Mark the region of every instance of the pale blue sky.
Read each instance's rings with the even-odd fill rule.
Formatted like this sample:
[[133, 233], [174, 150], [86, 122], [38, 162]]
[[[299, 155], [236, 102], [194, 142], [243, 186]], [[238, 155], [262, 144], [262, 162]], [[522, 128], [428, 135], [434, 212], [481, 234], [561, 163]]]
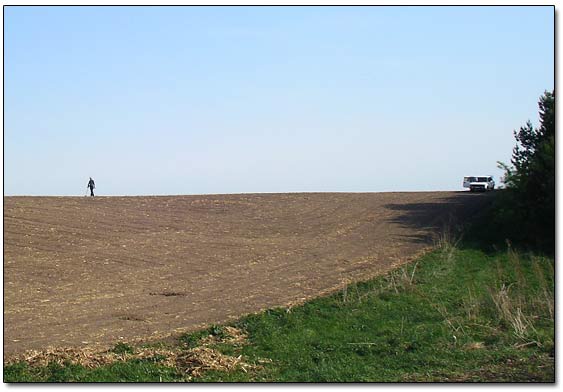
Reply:
[[127, 195], [326, 191], [344, 192], [460, 190], [463, 175], [490, 174], [501, 177], [495, 161], [509, 162], [515, 141], [512, 133], [529, 119], [537, 125], [537, 101], [543, 92], [554, 88], [554, 7], [4, 7], [4, 122], [4, 195], [84, 195], [89, 175], [95, 179], [99, 195]]

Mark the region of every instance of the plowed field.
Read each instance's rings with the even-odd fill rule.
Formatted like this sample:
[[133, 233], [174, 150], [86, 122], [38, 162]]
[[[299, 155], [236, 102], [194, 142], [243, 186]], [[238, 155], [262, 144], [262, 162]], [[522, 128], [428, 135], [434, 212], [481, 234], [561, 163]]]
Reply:
[[415, 192], [411, 193], [316, 193], [130, 197], [4, 197], [4, 355], [51, 346], [113, 345], [117, 342], [157, 339], [274, 306], [286, 306], [342, 287], [346, 282], [373, 277], [411, 258], [432, 244], [432, 236], [440, 230], [445, 222], [474, 213], [491, 200], [491, 195], [460, 192]]

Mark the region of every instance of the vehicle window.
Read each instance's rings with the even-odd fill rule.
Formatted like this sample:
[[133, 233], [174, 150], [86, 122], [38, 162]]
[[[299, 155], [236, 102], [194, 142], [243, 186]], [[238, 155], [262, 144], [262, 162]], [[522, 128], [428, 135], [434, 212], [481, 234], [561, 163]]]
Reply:
[[487, 178], [485, 177], [478, 177], [477, 183], [478, 182], [487, 182]]

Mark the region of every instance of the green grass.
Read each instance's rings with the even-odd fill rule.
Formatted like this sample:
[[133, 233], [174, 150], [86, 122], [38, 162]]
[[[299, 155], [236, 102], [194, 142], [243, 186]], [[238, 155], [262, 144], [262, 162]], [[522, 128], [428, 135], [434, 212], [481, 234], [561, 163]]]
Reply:
[[[352, 285], [330, 296], [320, 298], [290, 309], [278, 308], [242, 318], [231, 325], [246, 332], [248, 339], [245, 345], [232, 345], [220, 340], [211, 346], [227, 355], [243, 358], [246, 363], [260, 365], [252, 370], [208, 371], [189, 379], [185, 372], [160, 364], [158, 358], [118, 362], [92, 369], [70, 364], [32, 367], [24, 363], [12, 364], [4, 367], [4, 380], [8, 382], [57, 382], [66, 381], [89, 382], [158, 382], [185, 381], [214, 382], [218, 381], [297, 382], [351, 382], [488, 381], [514, 382], [527, 381], [554, 382], [554, 259], [519, 253], [509, 249], [492, 253], [453, 245], [451, 241], [442, 241], [441, 248], [385, 276]], [[225, 337], [223, 326], [213, 326], [206, 330], [182, 336], [176, 348], [185, 350], [195, 347], [207, 336]], [[132, 348], [122, 345], [115, 348], [115, 352], [132, 352]]]
[[126, 362], [116, 362], [110, 365], [100, 367], [92, 369], [70, 363], [62, 364], [51, 363], [47, 366], [43, 367], [31, 367], [24, 363], [18, 363], [4, 367], [4, 382], [122, 382], [171, 382], [179, 379], [176, 369], [161, 366], [154, 362], [149, 360], [134, 360]]

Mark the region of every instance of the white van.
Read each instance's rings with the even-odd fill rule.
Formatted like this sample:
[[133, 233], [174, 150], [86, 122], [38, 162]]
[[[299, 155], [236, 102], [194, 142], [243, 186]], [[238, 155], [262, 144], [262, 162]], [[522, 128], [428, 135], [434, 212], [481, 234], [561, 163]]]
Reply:
[[468, 176], [464, 177], [463, 182], [463, 188], [469, 188], [470, 192], [476, 191], [480, 191], [484, 192], [488, 190], [493, 190], [495, 186], [495, 182], [494, 181], [493, 176], [487, 175], [489, 176]]

